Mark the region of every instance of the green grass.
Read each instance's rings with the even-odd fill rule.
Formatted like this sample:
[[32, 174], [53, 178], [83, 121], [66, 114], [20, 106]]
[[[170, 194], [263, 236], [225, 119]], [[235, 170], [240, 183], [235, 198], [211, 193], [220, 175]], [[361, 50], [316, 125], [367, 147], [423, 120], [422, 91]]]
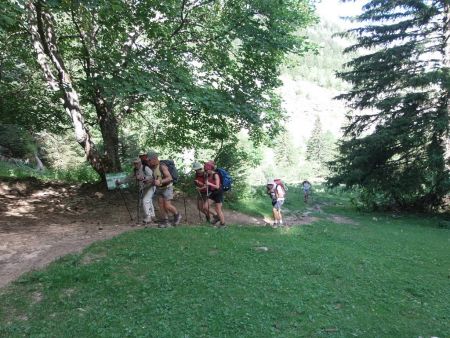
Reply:
[[283, 229], [231, 226], [226, 229], [199, 227], [186, 227], [162, 230], [144, 229], [127, 233], [108, 241], [95, 243], [81, 254], [66, 256], [44, 270], [27, 274], [0, 294], [0, 336], [61, 337], [360, 337], [448, 337], [450, 332], [449, 255], [449, 230], [434, 227], [433, 221], [416, 218], [382, 219], [359, 214], [358, 224], [342, 225], [323, 220], [306, 226]]
[[99, 177], [95, 171], [88, 164], [84, 164], [69, 170], [50, 170], [38, 171], [24, 164], [18, 165], [6, 162], [0, 161], [0, 178], [4, 178], [25, 179], [33, 177], [43, 181], [54, 181], [77, 182], [95, 182], [99, 180]]
[[[286, 200], [282, 208], [283, 213], [287, 215], [292, 211], [299, 212], [303, 212], [312, 208], [316, 204], [320, 205], [322, 209], [340, 214], [344, 214], [347, 210], [352, 214], [356, 213], [354, 209], [349, 202], [354, 195], [350, 192], [345, 192], [338, 189], [333, 189], [329, 190], [320, 185], [316, 185], [310, 198], [309, 203], [305, 204], [303, 200], [303, 192], [299, 185], [290, 185], [286, 195]], [[272, 216], [272, 211], [271, 200], [263, 187], [254, 188], [249, 198], [228, 202], [226, 200], [226, 206], [234, 210], [255, 216]], [[314, 216], [320, 216], [315, 213]]]

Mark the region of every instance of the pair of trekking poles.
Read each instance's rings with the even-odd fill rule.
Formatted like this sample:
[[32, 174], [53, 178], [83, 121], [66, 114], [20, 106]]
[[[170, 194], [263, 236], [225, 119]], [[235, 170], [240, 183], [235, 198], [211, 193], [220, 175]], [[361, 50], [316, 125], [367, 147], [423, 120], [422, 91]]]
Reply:
[[[140, 221], [140, 208], [141, 202], [143, 198], [143, 187], [140, 187], [138, 182], [139, 189], [138, 190], [137, 210], [137, 217], [136, 215], [137, 221], [136, 219], [138, 225]], [[131, 220], [132, 221], [134, 220], [125, 197], [120, 187], [118, 187], [119, 193], [120, 194]]]

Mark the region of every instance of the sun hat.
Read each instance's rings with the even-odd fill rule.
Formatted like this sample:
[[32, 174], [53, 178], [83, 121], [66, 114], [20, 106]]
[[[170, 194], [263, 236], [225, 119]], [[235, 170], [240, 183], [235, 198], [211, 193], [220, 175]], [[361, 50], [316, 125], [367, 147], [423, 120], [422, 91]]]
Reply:
[[150, 160], [151, 160], [158, 157], [158, 153], [154, 150], [149, 150], [147, 153], [147, 159]]
[[205, 163], [204, 166], [204, 170], [206, 171], [210, 170], [214, 170], [215, 166], [215, 165], [214, 161], [209, 161]]
[[192, 169], [195, 170], [199, 170], [203, 169], [203, 167], [201, 163], [197, 161], [192, 164]]

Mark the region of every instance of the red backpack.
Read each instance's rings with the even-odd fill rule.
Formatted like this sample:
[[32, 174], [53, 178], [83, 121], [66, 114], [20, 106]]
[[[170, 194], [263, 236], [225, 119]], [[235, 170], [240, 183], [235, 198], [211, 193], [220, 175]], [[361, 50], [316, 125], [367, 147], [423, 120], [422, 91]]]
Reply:
[[281, 179], [277, 178], [279, 179], [274, 179], [274, 181], [276, 185], [275, 190], [277, 186], [280, 186], [282, 188], [283, 192], [283, 196], [280, 197], [285, 197], [287, 189], [286, 188]]

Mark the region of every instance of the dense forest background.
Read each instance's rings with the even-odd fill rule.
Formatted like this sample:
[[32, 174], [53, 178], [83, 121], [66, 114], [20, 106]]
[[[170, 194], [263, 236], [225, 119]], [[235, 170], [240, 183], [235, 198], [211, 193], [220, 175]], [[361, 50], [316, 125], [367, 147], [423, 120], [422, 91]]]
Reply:
[[264, 185], [268, 179], [278, 177], [291, 184], [297, 184], [305, 179], [331, 187], [352, 189], [360, 194], [359, 203], [373, 209], [382, 208], [436, 210], [444, 206], [449, 189], [449, 58], [450, 6], [444, 1], [401, 3], [389, 1], [369, 1], [351, 30], [318, 17], [312, 4], [307, 1], [286, 1], [276, 7], [266, 0], [218, 2], [177, 2], [157, 5], [151, 1], [130, 2], [118, 1], [82, 2], [9, 1], [1, 4], [0, 27], [0, 148], [3, 175], [18, 176], [18, 166], [29, 174], [54, 179], [104, 182], [106, 173], [130, 170], [131, 161], [150, 148], [158, 150], [162, 158], [173, 158], [188, 183], [191, 162], [213, 159], [232, 173], [236, 183], [231, 197], [251, 196], [254, 187]]
[[[240, 164], [246, 169], [236, 170], [236, 174], [242, 173], [252, 168], [253, 174], [248, 177], [246, 184], [259, 185], [271, 177], [278, 176], [293, 184], [307, 178], [313, 180], [323, 180], [327, 172], [325, 163], [334, 157], [335, 144], [340, 134], [345, 115], [345, 105], [332, 99], [346, 87], [344, 82], [336, 78], [335, 72], [341, 69], [342, 65], [348, 58], [342, 55], [342, 49], [350, 42], [344, 39], [337, 39], [332, 35], [344, 29], [336, 24], [322, 21], [307, 29], [306, 34], [315, 45], [315, 50], [309, 52], [304, 56], [290, 54], [282, 68], [282, 86], [277, 90], [282, 99], [282, 104], [287, 113], [287, 120], [283, 124], [286, 129], [279, 135], [271, 137], [268, 145], [255, 146], [244, 131], [240, 133], [236, 145], [242, 157]], [[21, 163], [25, 167], [35, 168], [37, 158], [41, 161], [43, 166], [58, 177], [77, 177], [87, 181], [99, 179], [94, 170], [86, 163], [83, 151], [77, 144], [72, 130], [48, 130], [31, 133], [20, 125], [2, 124], [1, 149], [3, 157], [16, 158], [15, 163]], [[146, 118], [142, 117], [141, 127], [131, 126], [122, 130], [120, 141], [120, 154], [126, 169], [138, 153], [151, 147], [159, 150], [163, 156], [175, 158], [182, 172], [188, 173], [191, 162], [195, 159], [205, 160], [216, 157], [219, 149], [198, 149], [181, 153], [169, 146], [163, 147], [148, 140], [146, 136], [154, 132], [146, 122]], [[43, 101], [35, 104], [43, 105], [48, 104], [54, 109], [58, 109], [53, 103]], [[4, 118], [8, 112], [3, 109], [2, 113]]]

